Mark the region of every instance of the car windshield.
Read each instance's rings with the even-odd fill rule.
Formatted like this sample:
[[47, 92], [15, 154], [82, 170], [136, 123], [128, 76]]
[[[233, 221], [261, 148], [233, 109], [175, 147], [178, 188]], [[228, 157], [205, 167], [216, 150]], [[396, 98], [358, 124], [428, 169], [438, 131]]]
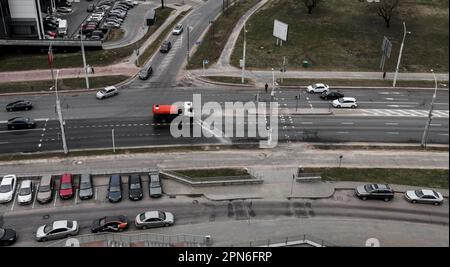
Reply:
[[40, 186], [38, 191], [41, 192], [46, 192], [50, 191], [50, 186], [48, 185], [44, 185], [46, 186]]
[[365, 185], [364, 187], [367, 192], [370, 192], [374, 190], [373, 186], [371, 185]]
[[25, 188], [21, 188], [19, 194], [21, 196], [23, 196], [31, 194], [31, 188], [27, 187]]
[[120, 192], [120, 187], [116, 186], [113, 186], [110, 188], [110, 192]]
[[4, 185], [0, 186], [0, 193], [5, 193], [10, 192], [12, 188], [11, 185], [7, 184], [8, 185]]
[[106, 222], [106, 217], [101, 219], [100, 218], [99, 224], [100, 226], [104, 226]]
[[344, 98], [339, 98], [339, 100], [338, 101], [342, 103], [343, 101], [344, 103]]
[[100, 93], [104, 94], [108, 91], [104, 89], [103, 89], [99, 91]]
[[141, 188], [140, 184], [136, 183], [134, 184], [130, 184], [130, 189], [140, 189]]
[[160, 211], [158, 211], [158, 216], [161, 220], [165, 220], [166, 218], [165, 213]]
[[71, 189], [72, 187], [73, 186], [69, 183], [64, 183], [62, 184], [61, 185], [61, 189]]
[[43, 233], [47, 233], [51, 231], [52, 229], [53, 231], [53, 226], [54, 225], [50, 224], [45, 226], [43, 231], [45, 232]]
[[151, 186], [152, 188], [159, 187], [160, 187], [160, 185], [159, 181], [152, 181]]
[[83, 189], [81, 190], [86, 189], [90, 189], [91, 187], [90, 183], [86, 183], [88, 182], [84, 183], [81, 183], [80, 185], [80, 189]]
[[73, 222], [72, 221], [68, 221], [67, 223], [67, 227], [70, 228], [74, 227], [73, 226]]
[[182, 25], [177, 25], [176, 28], [178, 30], [182, 28]]
[[423, 190], [415, 190], [415, 194], [419, 197], [422, 197], [424, 195], [422, 191]]
[[142, 213], [142, 215], [141, 213], [139, 217], [141, 221], [144, 221], [145, 219], [145, 213]]

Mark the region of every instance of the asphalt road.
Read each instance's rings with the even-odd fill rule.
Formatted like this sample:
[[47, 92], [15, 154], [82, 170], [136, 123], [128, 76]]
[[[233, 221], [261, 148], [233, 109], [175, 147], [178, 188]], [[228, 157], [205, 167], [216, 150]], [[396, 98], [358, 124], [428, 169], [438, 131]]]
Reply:
[[[310, 219], [345, 218], [383, 220], [389, 225], [389, 221], [398, 221], [412, 223], [423, 223], [425, 228], [430, 225], [448, 226], [448, 205], [447, 201], [443, 206], [415, 205], [406, 202], [400, 195], [390, 202], [376, 201], [364, 201], [354, 198], [352, 191], [344, 191], [337, 193], [332, 199], [312, 200], [278, 201], [249, 200], [245, 201], [213, 202], [199, 199], [193, 200], [188, 198], [174, 199], [165, 198], [154, 200], [147, 199], [136, 202], [128, 202], [116, 204], [107, 203], [99, 204], [80, 204], [76, 206], [65, 206], [65, 208], [54, 208], [50, 207], [24, 211], [7, 212], [3, 214], [0, 227], [6, 228], [11, 227], [15, 228], [19, 235], [19, 239], [16, 246], [42, 246], [49, 243], [38, 243], [34, 241], [34, 235], [37, 227], [52, 221], [65, 219], [78, 221], [80, 225], [80, 235], [89, 234], [91, 224], [94, 219], [112, 215], [126, 215], [132, 223], [138, 213], [148, 210], [162, 210], [172, 212], [175, 216], [177, 227], [208, 223], [212, 224], [246, 220], [255, 222], [262, 220], [266, 221], [271, 220], [275, 223], [278, 219], [289, 218], [296, 219], [300, 222]], [[129, 231], [136, 231], [135, 226], [131, 225]], [[363, 227], [354, 232], [362, 231]], [[239, 242], [249, 241], [244, 239]]]

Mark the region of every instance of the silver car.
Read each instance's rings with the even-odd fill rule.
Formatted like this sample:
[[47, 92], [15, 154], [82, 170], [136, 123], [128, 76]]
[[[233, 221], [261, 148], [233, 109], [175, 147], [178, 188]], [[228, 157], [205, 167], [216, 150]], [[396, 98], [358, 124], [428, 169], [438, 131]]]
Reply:
[[422, 189], [418, 190], [414, 190], [406, 191], [405, 194], [405, 199], [412, 203], [422, 203], [429, 204], [438, 205], [442, 204], [444, 200], [442, 194], [433, 190], [426, 189]]
[[162, 195], [162, 189], [159, 176], [159, 172], [153, 172], [149, 173], [150, 178], [149, 187], [149, 195], [154, 198], [157, 197], [161, 197]]
[[33, 200], [33, 196], [34, 190], [33, 184], [31, 180], [25, 180], [21, 182], [20, 189], [18, 193], [18, 203], [21, 205], [26, 205], [31, 204]]
[[75, 221], [62, 220], [60, 221], [56, 221], [52, 223], [45, 225], [39, 227], [36, 232], [36, 241], [41, 242], [49, 240], [66, 238], [68, 237], [77, 235], [79, 231], [78, 223]]
[[118, 95], [118, 89], [116, 87], [112, 86], [109, 86], [97, 92], [96, 97], [98, 99], [102, 99], [117, 95]]
[[172, 213], [160, 211], [149, 211], [137, 215], [135, 219], [135, 224], [138, 229], [146, 229], [148, 228], [170, 226], [174, 224], [174, 217]]

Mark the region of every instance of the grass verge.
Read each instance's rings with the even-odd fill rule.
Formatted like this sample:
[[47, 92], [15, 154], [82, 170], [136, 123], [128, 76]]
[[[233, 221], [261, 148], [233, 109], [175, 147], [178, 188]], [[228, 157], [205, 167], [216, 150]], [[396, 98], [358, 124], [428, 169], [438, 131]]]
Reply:
[[217, 61], [234, 27], [241, 17], [250, 9], [261, 0], [239, 0], [232, 6], [227, 9], [226, 13], [219, 16], [218, 18], [209, 29], [194, 55], [190, 59], [187, 69], [197, 69], [202, 68], [202, 63], [204, 59], [209, 59], [209, 66], [214, 65]]
[[[320, 79], [320, 83], [325, 83], [331, 86], [365, 86], [388, 87], [392, 87], [392, 80], [369, 80], [359, 79], [355, 80], [337, 79]], [[304, 79], [288, 78], [283, 79], [283, 83], [279, 82], [282, 86], [306, 86], [315, 83], [319, 82], [319, 79]], [[415, 87], [434, 88], [435, 86], [434, 81], [403, 81], [399, 80], [396, 85], [398, 87]], [[447, 85], [443, 88], [448, 88], [449, 81], [442, 80], [444, 81], [438, 81], [438, 86], [440, 83], [442, 88], [444, 84]]]
[[449, 178], [449, 170], [441, 169], [434, 169], [430, 170], [422, 169], [407, 169], [375, 168], [368, 169], [364, 168], [305, 168], [305, 172], [321, 173], [322, 180], [327, 181], [348, 181], [355, 182], [378, 183], [383, 183], [416, 186], [430, 188], [439, 188], [448, 189]]
[[329, 150], [334, 150], [338, 149], [343, 150], [395, 150], [421, 151], [449, 151], [449, 147], [441, 146], [430, 146], [428, 145], [425, 149], [418, 145], [409, 146], [405, 145], [406, 146], [398, 145], [333, 145], [319, 144], [315, 144], [311, 146], [316, 149]]
[[[144, 36], [138, 41], [132, 44], [119, 48], [106, 50], [86, 51], [86, 62], [93, 66], [104, 66], [113, 64], [119, 62], [133, 53], [136, 48], [141, 46], [166, 20], [174, 9], [167, 7], [163, 9], [159, 8], [155, 10], [158, 18], [153, 26], [151, 26]], [[48, 69], [47, 50], [42, 53], [17, 54], [16, 52], [6, 54], [4, 53], [0, 54], [0, 71], [16, 71], [42, 69]], [[76, 67], [83, 67], [81, 51], [73, 53], [74, 52], [67, 53], [54, 51], [54, 69]], [[24, 59], [26, 56], [26, 64], [24, 64]]]
[[[225, 83], [236, 84], [242, 84], [242, 82], [241, 77], [222, 76], [207, 76], [201, 78], [212, 81]], [[250, 84], [250, 80], [247, 78], [244, 79], [244, 84]]]
[[139, 57], [139, 67], [143, 66], [157, 50], [165, 39], [167, 35], [182, 18], [193, 9], [191, 7], [191, 9], [181, 12], [169, 26], [155, 39], [155, 41], [151, 43]]
[[117, 29], [113, 28], [115, 29], [111, 29], [105, 41], [103, 42], [114, 42], [119, 40], [122, 39], [125, 33], [126, 32], [122, 29]]
[[[449, 8], [448, 0], [421, 1], [401, 1], [392, 18], [390, 28], [386, 28], [383, 19], [377, 16], [375, 9], [375, 4], [370, 4], [365, 1], [332, 0], [322, 1], [309, 15], [303, 1], [285, 0], [272, 0], [250, 18], [247, 24], [247, 67], [268, 69], [282, 66], [283, 56], [286, 56], [288, 69], [302, 69], [302, 61], [307, 60], [312, 63], [311, 70], [358, 71], [380, 71], [381, 49], [383, 37], [387, 36], [393, 44], [390, 58], [386, 60], [385, 70], [393, 71], [397, 62], [398, 55], [403, 37], [403, 21], [406, 22], [407, 31], [412, 32], [406, 37], [401, 64], [400, 72], [428, 72], [431, 68], [438, 72], [449, 72], [449, 50], [448, 46], [449, 32]], [[281, 47], [276, 45], [276, 39], [272, 36], [274, 19], [280, 20], [288, 24], [288, 41]], [[232, 65], [238, 66], [242, 51], [242, 31], [232, 56]]]
[[[34, 92], [48, 92], [49, 88], [53, 86], [52, 80], [44, 80], [46, 81], [20, 82], [4, 83], [0, 83], [0, 93]], [[129, 78], [129, 76], [117, 75], [115, 76], [110, 76], [90, 77], [89, 82], [90, 88], [99, 88], [119, 83]], [[86, 89], [85, 78], [69, 78], [65, 79], [58, 79], [58, 90], [65, 90]]]
[[239, 168], [221, 168], [217, 169], [206, 169], [184, 170], [178, 170], [174, 172], [190, 177], [189, 178], [193, 181], [208, 181], [231, 180], [250, 179], [254, 179], [245, 169]]

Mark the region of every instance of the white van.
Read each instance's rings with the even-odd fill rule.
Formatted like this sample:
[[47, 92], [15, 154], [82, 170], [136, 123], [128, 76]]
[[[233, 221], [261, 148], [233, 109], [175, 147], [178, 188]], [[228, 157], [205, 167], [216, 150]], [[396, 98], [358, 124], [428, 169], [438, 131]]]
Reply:
[[59, 20], [58, 27], [58, 35], [66, 35], [67, 33], [67, 20]]

